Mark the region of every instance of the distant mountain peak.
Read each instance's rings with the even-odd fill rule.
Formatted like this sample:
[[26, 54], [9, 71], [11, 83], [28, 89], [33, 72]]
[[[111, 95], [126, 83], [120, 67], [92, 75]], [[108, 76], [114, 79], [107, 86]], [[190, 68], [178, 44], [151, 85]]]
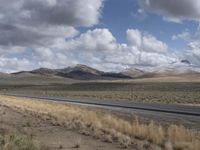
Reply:
[[78, 64], [74, 67], [74, 69], [78, 69], [90, 71], [100, 71], [98, 70], [93, 68], [86, 65]]
[[79, 64], [73, 67], [69, 67], [61, 69], [56, 69], [40, 68], [35, 70], [29, 71], [25, 71], [16, 73], [12, 73], [15, 74], [28, 73], [41, 75], [52, 76], [57, 76], [66, 78], [81, 79], [91, 80], [92, 79], [126, 79], [130, 78], [129, 79], [132, 77], [123, 74], [121, 73], [115, 73], [99, 71], [99, 70], [93, 68], [86, 65]]

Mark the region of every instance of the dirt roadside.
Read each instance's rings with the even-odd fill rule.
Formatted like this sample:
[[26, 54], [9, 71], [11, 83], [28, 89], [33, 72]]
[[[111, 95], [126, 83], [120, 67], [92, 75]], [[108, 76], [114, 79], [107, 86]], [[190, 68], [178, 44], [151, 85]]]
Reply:
[[33, 137], [33, 140], [37, 141], [42, 147], [45, 147], [43, 149], [55, 150], [56, 149], [71, 150], [75, 149], [86, 150], [115, 150], [122, 149], [122, 147], [118, 144], [105, 142], [94, 138], [90, 136], [84, 135], [75, 130], [69, 129], [66, 128], [61, 125], [57, 124], [52, 124], [50, 120], [44, 120], [36, 116], [32, 115], [28, 113], [24, 114], [25, 113], [20, 112], [20, 110], [15, 110], [9, 107], [0, 105], [0, 130], [8, 129], [8, 128], [12, 130], [16, 130], [24, 134], [25, 134], [29, 135]]
[[199, 150], [200, 145], [199, 140], [198, 131], [185, 128], [183, 126], [179, 126], [172, 124], [168, 126], [164, 127], [152, 121], [150, 123], [144, 124], [137, 119], [130, 121], [127, 120], [108, 112], [94, 110], [90, 110], [85, 107], [74, 106], [67, 104], [28, 99], [29, 98], [21, 98], [9, 96], [0, 96], [0, 133], [7, 128], [10, 128], [30, 137], [43, 148], [39, 150], [60, 149], [88, 149], [86, 150], [107, 149], [111, 150], [118, 149], [147, 150], [178, 150], [176, 149], [185, 150], [185, 149], [192, 150]]

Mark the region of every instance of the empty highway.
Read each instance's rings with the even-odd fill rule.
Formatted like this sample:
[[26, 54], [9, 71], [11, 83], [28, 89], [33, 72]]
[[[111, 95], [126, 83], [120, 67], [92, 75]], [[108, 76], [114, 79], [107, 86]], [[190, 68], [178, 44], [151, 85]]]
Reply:
[[192, 128], [196, 128], [200, 129], [200, 106], [190, 106], [186, 105], [170, 104], [147, 103], [138, 103], [131, 101], [124, 101], [102, 100], [80, 99], [74, 99], [55, 97], [33, 96], [26, 95], [10, 94], [5, 94], [8, 96], [12, 96], [29, 98], [34, 99], [45, 100], [57, 102], [68, 103], [78, 105], [108, 109], [118, 113], [121, 113], [128, 116], [137, 115], [143, 117], [141, 118], [156, 120], [162, 122], [170, 123], [183, 124], [187, 126]]

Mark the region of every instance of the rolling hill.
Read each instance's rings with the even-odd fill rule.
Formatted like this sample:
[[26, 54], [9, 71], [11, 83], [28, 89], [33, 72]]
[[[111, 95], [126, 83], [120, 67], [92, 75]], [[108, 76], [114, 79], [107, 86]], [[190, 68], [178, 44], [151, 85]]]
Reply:
[[122, 73], [105, 72], [97, 70], [97, 69], [92, 68], [85, 65], [80, 65], [80, 64], [73, 67], [69, 67], [61, 69], [56, 69], [40, 68], [35, 70], [29, 71], [24, 71], [13, 73], [13, 75], [28, 74], [42, 75], [47, 76], [54, 76], [68, 78], [83, 80], [97, 80], [102, 79], [106, 80], [121, 79], [129, 79], [133, 78], [129, 76]]

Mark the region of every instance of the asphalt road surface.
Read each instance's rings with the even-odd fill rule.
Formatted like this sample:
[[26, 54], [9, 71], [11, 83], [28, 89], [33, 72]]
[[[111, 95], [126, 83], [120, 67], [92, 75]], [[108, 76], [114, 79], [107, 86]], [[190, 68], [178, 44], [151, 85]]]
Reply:
[[102, 100], [80, 99], [71, 99], [67, 98], [49, 97], [33, 96], [23, 95], [11, 94], [7, 94], [5, 95], [11, 96], [24, 97], [28, 98], [44, 100], [60, 102], [68, 103], [73, 104], [99, 108], [108, 109], [117, 113], [121, 113], [124, 115], [130, 116], [136, 115], [141, 116], [147, 120], [148, 119], [156, 120], [162, 122], [169, 123], [182, 124], [190, 128], [195, 128], [200, 129], [200, 106], [190, 106], [186, 105], [170, 104], [147, 103], [138, 103], [131, 101], [126, 101]]

